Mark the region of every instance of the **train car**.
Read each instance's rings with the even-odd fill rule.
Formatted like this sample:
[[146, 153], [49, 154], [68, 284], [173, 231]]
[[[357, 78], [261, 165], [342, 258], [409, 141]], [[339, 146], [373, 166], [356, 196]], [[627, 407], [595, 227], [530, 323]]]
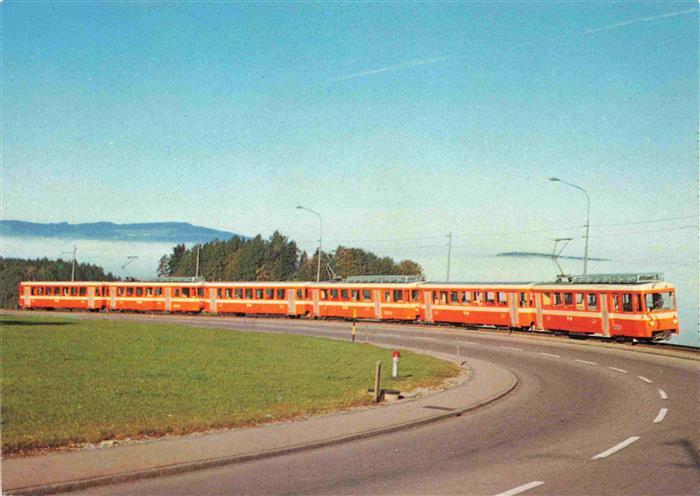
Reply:
[[103, 283], [108, 293], [107, 303], [105, 308], [110, 311], [163, 312], [173, 312], [196, 313], [202, 312], [209, 302], [205, 295], [205, 286], [203, 282], [162, 282], [140, 281], [119, 281], [115, 282]]
[[34, 281], [30, 282], [21, 282], [19, 286], [19, 307], [25, 309], [43, 309], [99, 310], [104, 309], [106, 302], [106, 293], [102, 282], [77, 282]]
[[654, 340], [666, 339], [679, 332], [678, 319], [675, 300], [675, 289], [672, 284], [661, 282], [635, 284], [568, 284], [540, 285], [536, 286], [537, 312], [537, 327], [546, 330], [592, 335], [611, 338], [621, 337]]
[[397, 321], [414, 321], [541, 330], [619, 339], [663, 340], [679, 332], [674, 285], [662, 281], [660, 275], [617, 275], [589, 276], [584, 280], [550, 283], [449, 283], [381, 282], [380, 278], [358, 282], [218, 282], [188, 281], [48, 282], [20, 282], [20, 307], [27, 309], [61, 309], [154, 312], [176, 312], [248, 315], [273, 315], [293, 317], [333, 318]]
[[307, 283], [265, 282], [243, 282], [237, 283], [215, 282], [206, 284], [207, 303], [205, 307], [206, 311], [212, 314], [231, 314], [244, 315], [249, 314], [294, 316], [307, 315], [309, 311], [306, 290]]
[[514, 328], [529, 328], [533, 325], [536, 313], [533, 297], [533, 284], [529, 283], [432, 283], [421, 285], [422, 299], [421, 320], [428, 322], [439, 322]]
[[416, 283], [405, 284], [387, 283], [340, 283], [317, 284], [317, 288], [312, 290], [314, 310], [313, 315], [317, 317], [330, 317], [350, 319], [390, 320], [395, 321], [414, 321], [420, 318], [420, 292]]

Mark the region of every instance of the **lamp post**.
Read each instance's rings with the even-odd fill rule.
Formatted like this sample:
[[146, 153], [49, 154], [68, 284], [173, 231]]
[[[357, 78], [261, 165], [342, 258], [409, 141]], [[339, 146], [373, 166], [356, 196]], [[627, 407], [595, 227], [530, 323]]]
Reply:
[[322, 251], [323, 221], [321, 215], [317, 212], [308, 208], [299, 205], [295, 208], [302, 210], [304, 210], [318, 216], [320, 223], [320, 232], [318, 253], [317, 276], [316, 282], [320, 282], [321, 257]]
[[556, 177], [550, 177], [549, 180], [555, 182], [560, 182], [581, 191], [586, 195], [587, 203], [587, 220], [586, 224], [585, 245], [584, 256], [583, 275], [585, 280], [587, 280], [587, 265], [588, 259], [589, 239], [590, 217], [590, 198], [586, 190], [576, 185], [560, 179]]

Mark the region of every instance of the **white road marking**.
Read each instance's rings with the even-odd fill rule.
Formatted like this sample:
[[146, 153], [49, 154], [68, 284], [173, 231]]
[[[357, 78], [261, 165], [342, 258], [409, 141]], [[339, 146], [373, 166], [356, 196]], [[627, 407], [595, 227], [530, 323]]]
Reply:
[[651, 380], [643, 376], [637, 376], [639, 379], [647, 383], [651, 384], [652, 382]]
[[610, 366], [608, 368], [621, 373], [627, 373], [627, 371], [623, 369], [618, 368]]
[[664, 420], [665, 417], [668, 411], [668, 409], [666, 408], [661, 408], [657, 416], [654, 420], [653, 423], [659, 423]]
[[587, 361], [585, 360], [575, 359], [576, 362], [582, 363], [590, 365], [599, 365], [595, 362]]
[[502, 349], [506, 349], [518, 351], [521, 351], [521, 348], [506, 346], [501, 346]]
[[663, 389], [659, 389], [659, 394], [661, 398], [661, 399], [665, 400], [668, 399], [668, 395], [667, 394]]
[[540, 354], [546, 356], [556, 358], [560, 358], [560, 355], [553, 354], [544, 352], [540, 352]]
[[498, 494], [495, 496], [513, 496], [529, 490], [542, 485], [545, 483], [542, 481], [534, 481], [529, 483], [528, 483], [509, 490]]
[[593, 460], [605, 458], [621, 450], [635, 442], [640, 439], [638, 436], [633, 436], [613, 447], [599, 454], [592, 457], [591, 459]]

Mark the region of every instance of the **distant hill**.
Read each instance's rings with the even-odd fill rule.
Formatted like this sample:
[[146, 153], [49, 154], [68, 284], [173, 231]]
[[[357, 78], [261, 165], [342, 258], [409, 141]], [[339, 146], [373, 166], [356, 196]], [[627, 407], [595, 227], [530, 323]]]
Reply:
[[208, 242], [216, 239], [227, 240], [234, 236], [240, 236], [235, 233], [198, 226], [183, 222], [167, 222], [120, 224], [105, 222], [70, 224], [66, 222], [48, 224], [11, 220], [0, 220], [0, 232], [2, 236], [56, 238], [128, 241], [186, 243], [191, 242]]
[[[520, 257], [543, 258], [550, 258], [553, 256], [549, 253], [527, 252], [504, 252], [496, 254], [496, 256], [501, 257]], [[583, 257], [573, 256], [560, 256], [557, 258], [564, 259], [579, 260], [583, 260]], [[591, 261], [610, 261], [610, 259], [589, 257], [588, 260]]]

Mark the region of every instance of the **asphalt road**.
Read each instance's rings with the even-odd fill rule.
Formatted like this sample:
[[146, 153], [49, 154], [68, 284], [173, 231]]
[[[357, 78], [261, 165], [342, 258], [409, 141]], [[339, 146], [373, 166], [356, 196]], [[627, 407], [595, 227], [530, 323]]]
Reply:
[[[579, 344], [459, 329], [363, 323], [359, 327], [359, 340], [459, 354], [499, 363], [517, 374], [519, 385], [510, 395], [479, 410], [435, 424], [337, 446], [197, 472], [87, 490], [83, 494], [490, 494], [584, 494], [635, 495], [698, 494], [700, 490], [700, 415], [700, 362]], [[163, 320], [269, 332], [291, 332], [349, 339], [349, 323], [264, 319], [140, 316], [111, 316], [147, 320]]]

